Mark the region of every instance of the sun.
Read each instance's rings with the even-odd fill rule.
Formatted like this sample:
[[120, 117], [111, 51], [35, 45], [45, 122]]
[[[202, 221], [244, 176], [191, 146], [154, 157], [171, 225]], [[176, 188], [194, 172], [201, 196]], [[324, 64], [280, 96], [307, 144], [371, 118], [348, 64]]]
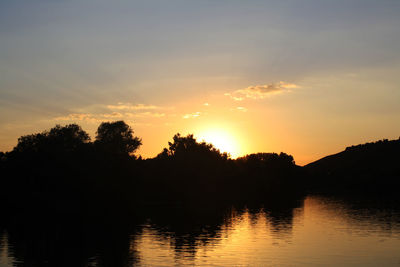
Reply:
[[224, 130], [220, 129], [208, 129], [203, 131], [202, 131], [198, 134], [196, 136], [199, 141], [204, 141], [212, 144], [218, 149], [222, 152], [226, 152], [230, 154], [232, 158], [234, 158], [238, 157], [240, 152], [239, 149], [237, 141], [233, 137], [230, 133]]

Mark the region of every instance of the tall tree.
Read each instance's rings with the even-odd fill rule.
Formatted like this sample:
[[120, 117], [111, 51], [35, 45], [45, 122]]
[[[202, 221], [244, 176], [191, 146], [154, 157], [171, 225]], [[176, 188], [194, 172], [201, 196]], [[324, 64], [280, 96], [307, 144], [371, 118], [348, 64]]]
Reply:
[[141, 139], [133, 135], [134, 133], [130, 126], [123, 121], [116, 121], [114, 122], [105, 122], [101, 123], [97, 130], [96, 140], [95, 142], [96, 146], [110, 153], [121, 155], [131, 155], [139, 148], [142, 143]]

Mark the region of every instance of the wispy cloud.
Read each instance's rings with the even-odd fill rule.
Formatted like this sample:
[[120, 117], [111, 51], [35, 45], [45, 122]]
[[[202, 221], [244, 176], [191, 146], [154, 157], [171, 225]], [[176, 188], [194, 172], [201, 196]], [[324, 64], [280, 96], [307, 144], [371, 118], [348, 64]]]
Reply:
[[122, 118], [124, 115], [118, 112], [111, 112], [113, 113], [104, 114], [100, 114], [101, 117], [108, 118], [116, 119], [117, 118]]
[[240, 90], [238, 90], [232, 93], [226, 93], [223, 95], [228, 96], [231, 98], [236, 101], [241, 101], [245, 98], [236, 96], [233, 94], [238, 94], [238, 91]]
[[114, 110], [151, 110], [160, 109], [161, 107], [153, 105], [139, 104], [134, 105], [130, 103], [123, 103], [119, 102], [121, 103], [117, 103], [117, 105], [109, 105], [105, 106], [109, 109]]
[[200, 116], [201, 112], [194, 112], [196, 113], [191, 113], [183, 115], [183, 119], [189, 119], [196, 118]]
[[239, 106], [240, 107], [232, 108], [231, 111], [233, 111], [247, 112], [249, 110], [247, 108]]
[[95, 122], [99, 122], [102, 120], [97, 118], [96, 117], [94, 114], [86, 113], [72, 113], [65, 116], [61, 116], [53, 118], [53, 120], [58, 121], [84, 121]]
[[106, 105], [102, 106], [102, 112], [77, 112], [71, 113], [67, 115], [53, 118], [53, 120], [58, 121], [84, 121], [96, 123], [113, 120], [125, 120], [135, 118], [135, 119], [162, 118], [168, 115], [158, 110], [165, 110], [174, 109], [171, 107], [163, 107], [154, 105], [140, 104], [136, 104], [124, 103], [120, 102], [114, 105]]
[[149, 112], [143, 112], [139, 113], [125, 113], [125, 116], [132, 118], [133, 117], [139, 118], [152, 117], [158, 118], [166, 116], [166, 114], [165, 113]]
[[237, 90], [231, 93], [225, 93], [225, 95], [230, 97], [231, 98], [236, 101], [241, 101], [247, 98], [250, 99], [262, 99], [267, 97], [270, 95], [274, 94], [278, 94], [289, 90], [295, 88], [299, 88], [299, 86], [295, 84], [291, 83], [286, 83], [282, 81], [278, 83], [273, 83], [264, 85], [260, 85], [250, 86], [244, 89]]
[[112, 120], [124, 120], [134, 118], [161, 118], [167, 115], [164, 113], [150, 112], [130, 113], [126, 113], [113, 112], [109, 113], [104, 113], [100, 114], [92, 113], [72, 113], [65, 116], [61, 116], [53, 118], [54, 121], [84, 121], [96, 123]]

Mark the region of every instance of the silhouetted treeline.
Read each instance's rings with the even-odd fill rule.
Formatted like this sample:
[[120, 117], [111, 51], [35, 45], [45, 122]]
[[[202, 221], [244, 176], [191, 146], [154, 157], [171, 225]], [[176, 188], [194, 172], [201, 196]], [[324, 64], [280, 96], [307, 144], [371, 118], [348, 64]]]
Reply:
[[[71, 124], [63, 127], [58, 125], [50, 130], [35, 134], [23, 136], [18, 139], [18, 143], [11, 152], [5, 153], [2, 159], [3, 174], [1, 180], [3, 190], [1, 196], [10, 205], [38, 208], [51, 208], [55, 210], [71, 210], [84, 209], [89, 206], [114, 209], [118, 209], [123, 203], [127, 203], [130, 190], [139, 171], [135, 157], [130, 154], [136, 150], [141, 143], [140, 139], [133, 136], [132, 128], [120, 121], [112, 123], [102, 123], [99, 127], [95, 141], [91, 142], [89, 135], [76, 124]], [[112, 205], [118, 202], [119, 205]]]
[[234, 160], [229, 157], [226, 153], [222, 153], [211, 145], [204, 142], [198, 142], [192, 135], [184, 136], [177, 134], [164, 150], [157, 157], [144, 161], [145, 172], [143, 173], [145, 188], [149, 188], [149, 198], [156, 201], [170, 200], [181, 203], [203, 203], [207, 201], [227, 202], [264, 200], [270, 197], [283, 196], [291, 197], [295, 193], [302, 193], [300, 177], [301, 169], [296, 166], [292, 157], [286, 154], [265, 153], [253, 154]]
[[0, 199], [10, 207], [59, 210], [64, 211], [89, 211], [95, 214], [99, 211], [107, 211], [116, 212], [154, 203], [173, 203], [183, 205], [190, 205], [210, 203], [252, 203], [290, 199], [299, 197], [308, 192], [324, 191], [339, 192], [370, 192], [395, 190], [400, 183], [400, 140], [386, 140], [350, 147], [340, 153], [327, 157], [303, 167], [297, 166], [292, 156], [285, 153], [259, 153], [233, 159], [226, 153], [222, 153], [211, 144], [197, 141], [193, 135], [182, 136], [177, 133], [157, 157], [144, 160], [134, 154], [142, 143], [141, 139], [135, 136], [131, 127], [122, 121], [100, 123], [93, 142], [81, 127], [75, 124], [63, 126], [58, 125], [47, 131], [20, 137], [17, 144], [12, 151], [0, 154], [1, 188]]
[[315, 191], [325, 191], [343, 193], [381, 193], [385, 194], [390, 193], [398, 193], [398, 189], [400, 185], [400, 139], [390, 141], [386, 139], [375, 142], [347, 147], [345, 151], [325, 157], [319, 160], [304, 166], [309, 176], [308, 183]]
[[296, 166], [292, 156], [282, 153], [265, 153], [253, 154], [233, 160], [226, 153], [222, 153], [212, 145], [204, 142], [198, 142], [193, 135], [183, 136], [176, 134], [166, 148], [154, 158], [145, 160], [136, 157], [134, 153], [141, 144], [141, 139], [134, 136], [132, 129], [122, 121], [103, 123], [99, 126], [94, 142], [80, 126], [73, 124], [62, 126], [58, 125], [48, 131], [20, 137], [17, 144], [12, 151], [0, 154], [2, 176], [1, 185], [4, 189], [0, 197], [10, 205], [34, 208], [48, 208], [65, 211], [106, 209], [114, 211], [120, 209], [132, 208], [137, 204], [174, 202], [182, 204], [212, 202], [254, 201], [275, 196], [288, 196], [302, 193], [301, 168]]

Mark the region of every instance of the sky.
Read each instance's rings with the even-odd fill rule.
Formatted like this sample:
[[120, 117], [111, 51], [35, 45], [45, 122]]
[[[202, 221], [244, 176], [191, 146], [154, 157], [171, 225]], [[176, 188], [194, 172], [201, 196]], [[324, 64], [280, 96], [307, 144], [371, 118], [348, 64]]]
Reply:
[[303, 165], [330, 154], [339, 152], [347, 146], [383, 139], [398, 139], [400, 134], [400, 0], [287, 0], [273, 1], [247, 0], [158, 0], [133, 1], [123, 0], [106, 1], [100, 0], [2, 0], [0, 4], [0, 151], [9, 151], [16, 145], [18, 137], [48, 129], [57, 124], [77, 123], [94, 138], [97, 127], [103, 121], [125, 120], [144, 142], [138, 153], [146, 158], [157, 156], [177, 132], [184, 134], [193, 133], [197, 138], [211, 143], [235, 157], [258, 152], [283, 152], [293, 155], [297, 164]]

